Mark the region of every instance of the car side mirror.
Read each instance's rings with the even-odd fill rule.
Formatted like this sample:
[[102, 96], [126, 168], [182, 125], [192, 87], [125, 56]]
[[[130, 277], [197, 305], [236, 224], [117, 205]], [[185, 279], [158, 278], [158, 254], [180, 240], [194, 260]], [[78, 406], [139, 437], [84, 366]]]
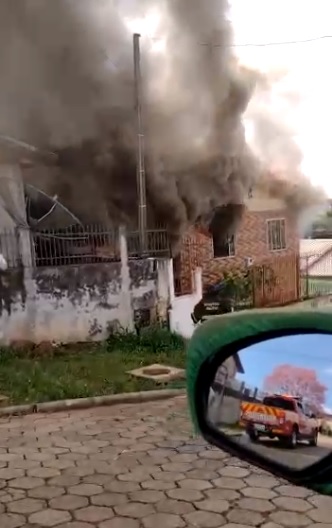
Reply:
[[[315, 311], [297, 311], [285, 308], [236, 312], [212, 318], [197, 328], [188, 346], [187, 363], [187, 390], [192, 419], [196, 428], [209, 443], [237, 457], [287, 480], [296, 485], [304, 486], [322, 494], [332, 495], [332, 447], [328, 436], [321, 435], [321, 419], [329, 421], [328, 408], [332, 398], [332, 386], [322, 374], [330, 368], [332, 357], [332, 313]], [[296, 408], [299, 401], [305, 406], [317, 408], [319, 413], [308, 412], [306, 416]]]

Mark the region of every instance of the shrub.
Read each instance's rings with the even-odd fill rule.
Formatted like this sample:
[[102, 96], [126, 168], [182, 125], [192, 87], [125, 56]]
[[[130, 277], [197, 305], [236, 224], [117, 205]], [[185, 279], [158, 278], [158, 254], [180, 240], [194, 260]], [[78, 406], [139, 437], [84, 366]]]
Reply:
[[130, 332], [126, 331], [113, 333], [108, 337], [106, 344], [109, 351], [117, 350], [130, 351], [141, 349], [147, 350], [154, 353], [171, 351], [184, 350], [186, 343], [184, 338], [166, 328], [158, 326], [152, 326], [140, 329], [136, 332]]

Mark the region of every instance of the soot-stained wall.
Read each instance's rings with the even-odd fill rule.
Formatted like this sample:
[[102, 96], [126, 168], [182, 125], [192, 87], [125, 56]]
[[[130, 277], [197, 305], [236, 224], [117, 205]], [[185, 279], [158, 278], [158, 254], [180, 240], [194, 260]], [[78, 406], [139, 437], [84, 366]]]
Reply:
[[150, 260], [132, 260], [126, 263], [116, 262], [112, 263], [44, 268], [36, 268], [28, 270], [8, 270], [0, 275], [0, 342], [7, 344], [13, 341], [28, 340], [38, 343], [43, 341], [68, 342], [92, 340], [99, 340], [106, 337], [110, 331], [120, 329], [133, 329], [137, 319], [152, 320], [156, 317], [167, 318], [169, 300], [171, 260]]

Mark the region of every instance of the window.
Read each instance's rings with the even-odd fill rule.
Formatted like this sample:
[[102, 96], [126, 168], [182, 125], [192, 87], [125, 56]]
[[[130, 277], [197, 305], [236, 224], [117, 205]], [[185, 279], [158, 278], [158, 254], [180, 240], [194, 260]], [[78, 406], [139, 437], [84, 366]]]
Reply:
[[267, 229], [268, 247], [270, 251], [275, 251], [282, 250], [286, 248], [286, 224], [285, 219], [276, 219], [274, 220], [268, 220], [267, 225]]
[[234, 236], [228, 237], [219, 237], [215, 234], [213, 234], [213, 241], [214, 257], [217, 258], [225, 258], [230, 257], [235, 255], [235, 245]]

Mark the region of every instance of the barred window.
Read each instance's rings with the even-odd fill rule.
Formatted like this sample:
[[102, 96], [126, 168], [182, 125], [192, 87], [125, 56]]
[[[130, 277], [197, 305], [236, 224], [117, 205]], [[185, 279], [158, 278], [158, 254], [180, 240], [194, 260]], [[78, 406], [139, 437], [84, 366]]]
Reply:
[[273, 219], [267, 221], [267, 231], [268, 247], [270, 251], [276, 251], [286, 249], [286, 223], [285, 219]]

